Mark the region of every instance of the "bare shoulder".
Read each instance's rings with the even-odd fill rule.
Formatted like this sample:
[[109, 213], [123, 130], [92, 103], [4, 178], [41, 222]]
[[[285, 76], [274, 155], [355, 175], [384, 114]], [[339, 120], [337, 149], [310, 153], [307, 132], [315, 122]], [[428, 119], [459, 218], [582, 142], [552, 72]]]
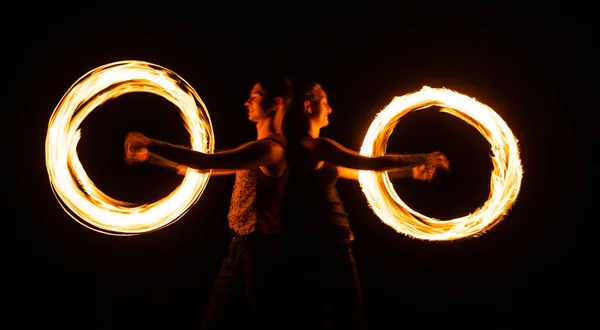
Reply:
[[321, 143], [322, 144], [335, 145], [339, 145], [339, 143], [334, 140], [330, 138], [324, 137], [319, 138], [319, 139]]
[[300, 140], [300, 146], [304, 149], [308, 151], [314, 151], [318, 149], [319, 145], [323, 143], [321, 140], [323, 139], [321, 138], [313, 138], [307, 137]]
[[324, 137], [320, 137], [322, 138], [316, 139], [314, 139], [318, 141], [314, 147], [325, 152], [329, 152], [334, 151], [345, 149], [341, 144], [334, 140], [329, 138]]
[[284, 150], [284, 146], [280, 143], [268, 138], [265, 138], [255, 141], [256, 145], [257, 144], [272, 151], [282, 151]]

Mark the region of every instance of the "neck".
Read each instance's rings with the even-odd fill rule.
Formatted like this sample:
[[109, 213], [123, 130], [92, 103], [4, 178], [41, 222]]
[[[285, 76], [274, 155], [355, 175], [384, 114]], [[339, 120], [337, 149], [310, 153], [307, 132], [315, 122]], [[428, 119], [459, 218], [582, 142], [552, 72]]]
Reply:
[[310, 127], [308, 131], [308, 133], [311, 137], [316, 138], [318, 138], [320, 134], [320, 129], [316, 127]]
[[273, 134], [272, 124], [272, 120], [263, 120], [265, 121], [260, 121], [256, 123], [257, 135], [257, 139], [261, 139]]

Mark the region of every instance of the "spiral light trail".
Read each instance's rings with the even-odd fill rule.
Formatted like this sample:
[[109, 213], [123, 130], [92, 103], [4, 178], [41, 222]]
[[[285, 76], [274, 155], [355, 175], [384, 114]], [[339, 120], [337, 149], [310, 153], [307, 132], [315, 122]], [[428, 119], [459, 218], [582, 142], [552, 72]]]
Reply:
[[370, 207], [382, 221], [399, 232], [414, 238], [435, 241], [446, 241], [478, 236], [489, 230], [501, 221], [514, 204], [520, 190], [523, 173], [519, 150], [518, 141], [502, 118], [489, 107], [466, 95], [444, 88], [431, 88], [425, 85], [421, 90], [396, 98], [378, 114], [372, 123], [365, 137], [360, 151], [362, 155], [377, 156], [385, 154], [387, 142], [398, 120], [409, 112], [435, 106], [441, 107], [441, 111], [456, 116], [478, 130], [491, 145], [493, 169], [491, 175], [490, 192], [487, 201], [472, 213], [459, 218], [442, 220], [428, 217], [413, 210], [402, 201], [396, 193], [387, 173], [359, 171], [359, 181]]
[[102, 233], [113, 235], [135, 235], [150, 232], [168, 226], [183, 216], [192, 205], [199, 199], [207, 184], [211, 173], [200, 173], [188, 170], [180, 185], [167, 196], [155, 202], [138, 206], [111, 198], [98, 189], [87, 175], [78, 157], [77, 146], [81, 133], [79, 127], [85, 118], [97, 107], [109, 100], [128, 93], [139, 92], [148, 92], [165, 98], [178, 107], [185, 126], [190, 135], [191, 146], [195, 150], [207, 153], [214, 153], [214, 139], [211, 121], [204, 103], [192, 87], [183, 79], [172, 71], [158, 65], [142, 61], [131, 60], [111, 63], [97, 68], [87, 73], [72, 85], [56, 107], [49, 121], [45, 147], [46, 157], [46, 165], [52, 189], [57, 199], [65, 211], [73, 218], [84, 226]]

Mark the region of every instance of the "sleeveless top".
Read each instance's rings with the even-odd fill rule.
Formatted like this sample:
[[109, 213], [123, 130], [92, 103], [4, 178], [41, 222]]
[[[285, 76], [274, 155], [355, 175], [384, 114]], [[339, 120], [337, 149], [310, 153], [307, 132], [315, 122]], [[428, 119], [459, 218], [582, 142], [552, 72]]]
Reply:
[[[321, 237], [325, 236], [338, 238], [346, 240], [353, 240], [354, 236], [350, 227], [348, 216], [336, 188], [339, 172], [337, 166], [326, 162], [318, 169], [312, 169], [298, 168], [293, 160], [288, 162], [288, 167], [290, 171], [288, 182], [288, 192], [286, 198], [284, 218], [285, 230], [292, 235], [305, 235], [305, 237]], [[297, 160], [303, 160], [302, 155], [295, 155]]]
[[[258, 168], [237, 171], [231, 199], [230, 209], [228, 215], [229, 228], [238, 236], [247, 235], [256, 231], [269, 234], [281, 234], [282, 230], [281, 217], [281, 212], [285, 187], [289, 171], [287, 165], [284, 173], [278, 177], [269, 177]], [[272, 134], [264, 139], [270, 139], [280, 144], [285, 148], [287, 147], [286, 138], [279, 134]]]

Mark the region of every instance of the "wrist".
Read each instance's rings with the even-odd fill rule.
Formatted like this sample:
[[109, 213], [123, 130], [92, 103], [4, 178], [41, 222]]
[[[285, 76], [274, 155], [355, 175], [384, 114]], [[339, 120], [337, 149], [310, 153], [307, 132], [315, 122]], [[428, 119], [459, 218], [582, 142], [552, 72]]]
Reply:
[[182, 170], [181, 169], [182, 165], [173, 161], [169, 160], [154, 153], [150, 152], [148, 154], [147, 161], [150, 163], [178, 173]]
[[148, 142], [147, 148], [150, 150], [156, 151], [165, 149], [164, 147], [168, 146], [168, 143], [155, 139], [153, 139], [149, 138], [147, 144]]
[[180, 175], [185, 175], [187, 171], [187, 168], [189, 167], [182, 165], [177, 165], [176, 168], [176, 173]]
[[398, 155], [398, 161], [399, 165], [403, 166], [410, 165], [419, 165], [428, 163], [428, 156], [425, 154], [407, 154], [403, 155]]

